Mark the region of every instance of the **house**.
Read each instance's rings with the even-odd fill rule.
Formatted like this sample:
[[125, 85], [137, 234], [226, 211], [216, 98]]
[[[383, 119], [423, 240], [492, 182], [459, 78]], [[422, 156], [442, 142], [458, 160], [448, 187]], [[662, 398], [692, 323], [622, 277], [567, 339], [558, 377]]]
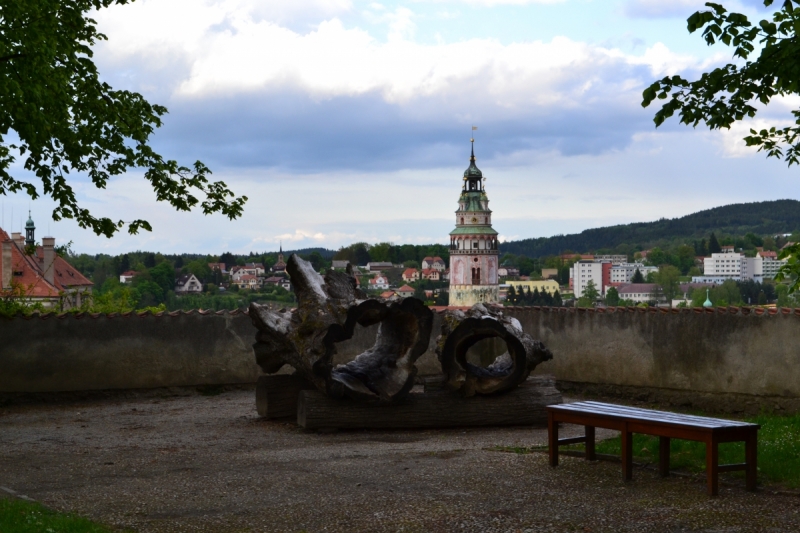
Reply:
[[34, 236], [35, 226], [30, 216], [26, 226], [25, 238], [21, 233], [14, 233], [10, 236], [0, 228], [0, 241], [2, 249], [2, 260], [0, 260], [0, 295], [19, 299], [32, 304], [39, 303], [45, 308], [66, 310], [75, 307], [80, 307], [86, 299], [92, 297], [93, 283], [55, 252], [55, 239], [51, 237], [42, 237], [42, 246], [36, 246]]
[[379, 272], [393, 268], [393, 264], [390, 262], [370, 262], [366, 265], [368, 271], [373, 272]]
[[208, 263], [208, 267], [213, 271], [217, 270], [222, 274], [224, 275], [228, 274], [227, 268], [225, 263]]
[[419, 280], [420, 276], [419, 270], [415, 268], [407, 268], [402, 275], [402, 279], [407, 283]]
[[519, 269], [512, 267], [501, 266], [498, 270], [498, 277], [518, 277], [520, 273], [519, 274]]
[[620, 299], [626, 300], [630, 300], [636, 303], [650, 302], [655, 300], [664, 301], [664, 297], [659, 294], [659, 286], [654, 283], [630, 283], [632, 284], [623, 285], [617, 288]]
[[265, 274], [265, 268], [262, 263], [248, 263], [243, 266], [236, 266], [231, 269], [231, 276], [234, 281], [237, 281], [243, 276], [249, 275], [254, 276], [260, 276]]
[[431, 268], [429, 269], [423, 269], [421, 273], [421, 278], [424, 279], [434, 281], [441, 281], [441, 271], [436, 269]]
[[446, 270], [446, 264], [442, 258], [437, 256], [434, 257], [428, 256], [423, 259], [422, 264], [422, 270], [431, 269], [435, 269], [441, 271]]
[[332, 263], [332, 268], [335, 269], [340, 269], [345, 270], [350, 263], [349, 260], [333, 260]]
[[389, 288], [388, 279], [384, 276], [380, 275], [376, 275], [375, 277], [369, 280], [369, 290], [385, 290]]
[[119, 278], [120, 282], [121, 283], [126, 284], [132, 282], [133, 279], [138, 273], [134, 271], [130, 270], [122, 273]]
[[415, 291], [415, 289], [406, 284], [401, 287], [395, 291], [400, 297], [410, 297], [414, 295]]
[[268, 285], [282, 286], [284, 281], [285, 281], [284, 278], [276, 276], [272, 276], [263, 280], [263, 284]]
[[202, 293], [203, 287], [201, 282], [192, 274], [179, 276], [175, 283], [175, 295], [198, 294]]
[[393, 291], [389, 290], [382, 293], [381, 293], [380, 297], [387, 300], [395, 300], [398, 298], [397, 294]]
[[446, 269], [442, 272], [441, 277], [442, 281], [449, 281], [450, 277], [450, 268]]
[[261, 284], [260, 280], [263, 279], [251, 274], [243, 274], [245, 275], [240, 275], [238, 279], [234, 279], [233, 283], [239, 286], [240, 289], [247, 289], [256, 290]]

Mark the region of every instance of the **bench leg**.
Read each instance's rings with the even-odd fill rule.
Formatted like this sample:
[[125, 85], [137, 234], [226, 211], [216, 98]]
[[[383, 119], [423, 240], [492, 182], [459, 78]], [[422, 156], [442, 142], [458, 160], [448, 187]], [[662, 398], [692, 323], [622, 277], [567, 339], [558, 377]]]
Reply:
[[555, 420], [554, 414], [550, 411], [548, 414], [548, 434], [549, 456], [550, 466], [555, 467], [558, 465], [558, 424]]
[[595, 426], [585, 426], [585, 436], [586, 440], [585, 445], [585, 458], [592, 461], [596, 459], [595, 452]]
[[659, 437], [659, 473], [661, 477], [669, 477], [670, 457], [670, 445], [671, 439], [668, 437]]
[[632, 479], [632, 433], [628, 431], [626, 426], [621, 433], [621, 453], [623, 476], [624, 480], [628, 481]]
[[706, 459], [707, 481], [707, 490], [709, 496], [716, 496], [718, 493], [718, 443], [712, 436], [710, 440], [706, 442]]
[[746, 489], [749, 491], [756, 491], [757, 469], [757, 432], [753, 431], [748, 437], [745, 443], [746, 480]]

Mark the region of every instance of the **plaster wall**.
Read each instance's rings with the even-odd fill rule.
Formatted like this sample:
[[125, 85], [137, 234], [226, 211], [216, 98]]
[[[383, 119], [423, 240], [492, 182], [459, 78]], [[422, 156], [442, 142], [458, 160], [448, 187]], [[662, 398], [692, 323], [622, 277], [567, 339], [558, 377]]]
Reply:
[[745, 309], [697, 311], [691, 310], [660, 310], [656, 312], [619, 309], [612, 312], [518, 308], [508, 312], [520, 321], [525, 331], [544, 342], [554, 354], [554, 359], [537, 367], [536, 373], [554, 374], [559, 381], [668, 389], [714, 393], [725, 393], [800, 398], [800, 317], [793, 312], [757, 315]]
[[[537, 374], [553, 374], [563, 383], [679, 391], [695, 396], [702, 394], [729, 394], [800, 399], [800, 315], [793, 312], [757, 315], [723, 310], [673, 312], [632, 310], [604, 312], [570, 309], [508, 308], [504, 311], [518, 319], [526, 332], [543, 341], [556, 357], [536, 369]], [[98, 316], [0, 319], [0, 393], [75, 391], [253, 383], [260, 373], [251, 348], [256, 331], [245, 313], [200, 314], [196, 312], [141, 316], [115, 317]], [[345, 363], [373, 345], [377, 326], [356, 329], [354, 338], [337, 346], [336, 363]], [[417, 361], [420, 376], [440, 373], [434, 349], [441, 326], [441, 315], [436, 313], [428, 351]], [[488, 360], [503, 348], [486, 342], [486, 354], [476, 354], [480, 360]]]

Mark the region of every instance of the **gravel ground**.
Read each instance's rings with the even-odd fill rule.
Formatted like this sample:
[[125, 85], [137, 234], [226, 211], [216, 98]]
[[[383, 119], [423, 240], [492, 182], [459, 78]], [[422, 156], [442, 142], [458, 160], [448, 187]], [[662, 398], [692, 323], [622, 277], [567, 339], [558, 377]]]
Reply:
[[[494, 446], [528, 446], [546, 443], [546, 429], [517, 428], [420, 431], [355, 431], [326, 434], [306, 432], [287, 422], [263, 421], [256, 416], [253, 391], [229, 391], [216, 396], [120, 399], [50, 405], [6, 407], [0, 411], [0, 484], [56, 509], [73, 511], [117, 527], [144, 532], [339, 531], [412, 531], [417, 532], [492, 531], [654, 531], [800, 531], [800, 498], [763, 489], [756, 493], [745, 492], [743, 480], [722, 477], [720, 498], [706, 497], [704, 477], [672, 477], [663, 481], [652, 469], [636, 469], [633, 482], [623, 483], [619, 464], [564, 457], [558, 469], [548, 467], [546, 454], [520, 454], [492, 451]], [[577, 435], [577, 429], [566, 426], [561, 435]], [[598, 429], [598, 438], [611, 435]]]

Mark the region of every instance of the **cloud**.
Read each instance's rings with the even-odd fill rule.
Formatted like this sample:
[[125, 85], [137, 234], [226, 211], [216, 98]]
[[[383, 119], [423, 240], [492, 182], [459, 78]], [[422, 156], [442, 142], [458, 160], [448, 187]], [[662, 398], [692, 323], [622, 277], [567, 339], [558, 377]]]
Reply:
[[687, 18], [693, 13], [699, 10], [705, 10], [705, 0], [627, 0], [623, 8], [624, 13], [628, 16], [634, 18]]
[[[171, 113], [156, 136], [157, 145], [171, 157], [200, 159], [214, 167], [255, 167], [314, 172], [323, 169], [387, 170], [447, 165], [460, 155], [471, 124], [480, 124], [479, 147], [484, 158], [496, 158], [534, 147], [566, 154], [596, 153], [623, 148], [637, 130], [650, 127], [651, 112], [639, 107], [641, 90], [656, 77], [703, 67], [696, 58], [675, 53], [659, 42], [636, 55], [559, 36], [551, 40], [504, 43], [490, 38], [424, 44], [413, 40], [415, 14], [406, 7], [393, 9], [374, 4], [367, 6], [372, 21], [386, 31], [385, 41], [332, 16], [301, 32], [257, 16], [250, 2], [210, 2], [191, 8], [176, 0], [159, 13], [161, 25], [176, 25], [176, 32], [147, 26], [161, 4], [145, 1], [122, 27], [118, 10], [104, 28], [111, 38], [99, 48], [102, 72], [137, 74], [123, 80], [169, 106]], [[192, 13], [182, 20], [186, 8]]]

